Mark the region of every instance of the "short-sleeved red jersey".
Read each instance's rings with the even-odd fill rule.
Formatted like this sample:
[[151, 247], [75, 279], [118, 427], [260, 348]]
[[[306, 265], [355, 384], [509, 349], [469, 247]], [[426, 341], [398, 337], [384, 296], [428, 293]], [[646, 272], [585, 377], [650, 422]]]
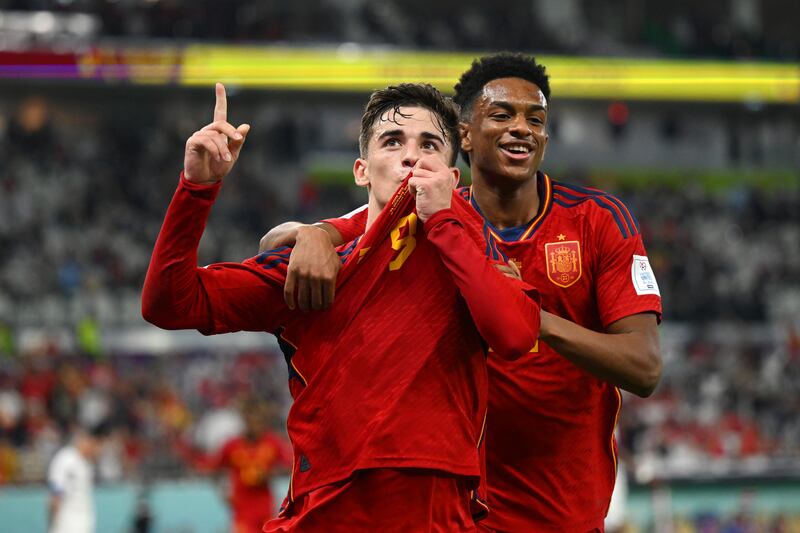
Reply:
[[536, 291], [524, 284], [504, 277], [482, 253], [483, 236], [460, 223], [461, 215], [474, 213], [467, 203], [454, 194], [453, 208], [440, 211], [423, 225], [415, 214], [413, 200], [404, 183], [367, 233], [338, 250], [344, 261], [338, 280], [336, 303], [328, 310], [313, 313], [289, 312], [283, 301], [283, 286], [290, 249], [273, 250], [241, 263], [223, 263], [196, 268], [196, 248], [219, 187], [201, 187], [181, 180], [158, 238], [143, 292], [143, 313], [153, 324], [169, 328], [195, 328], [209, 334], [245, 330], [276, 332], [290, 367], [290, 387], [294, 400], [286, 423], [294, 455], [289, 499], [346, 478], [358, 469], [407, 467], [439, 470], [471, 478], [476, 485], [480, 475], [478, 448], [482, 440], [486, 402], [486, 351], [488, 343], [508, 358], [526, 355], [538, 336], [539, 315]]
[[[486, 459], [489, 514], [485, 524], [498, 531], [589, 531], [602, 526], [613, 488], [617, 464], [614, 431], [622, 400], [618, 388], [581, 370], [544, 343], [539, 343], [531, 357], [510, 361], [489, 357], [489, 408], [487, 422]], [[596, 331], [604, 331], [608, 325], [626, 316], [649, 312], [661, 315], [661, 299], [635, 219], [620, 200], [599, 190], [560, 183], [540, 172], [537, 177], [540, 205], [538, 214], [525, 226], [499, 231], [481, 217], [478, 222], [487, 236], [487, 253], [499, 253], [517, 264], [524, 280], [542, 293], [542, 309]], [[349, 219], [328, 219], [345, 238], [362, 224], [364, 215], [356, 212]], [[480, 213], [468, 187], [459, 192]]]

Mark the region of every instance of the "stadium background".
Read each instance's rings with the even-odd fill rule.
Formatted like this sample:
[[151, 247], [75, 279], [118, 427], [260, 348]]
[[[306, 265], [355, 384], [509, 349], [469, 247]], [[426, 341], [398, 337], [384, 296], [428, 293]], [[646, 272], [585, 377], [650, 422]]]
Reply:
[[0, 0], [0, 439], [0, 531], [43, 531], [45, 522], [44, 476], [49, 458], [74, 425], [111, 418], [116, 428], [113, 444], [98, 464], [98, 532], [128, 531], [138, 512], [148, 508], [156, 532], [224, 532], [228, 520], [218, 478], [204, 477], [182, 463], [170, 443], [179, 434], [210, 450], [242, 426], [235, 406], [244, 396], [255, 395], [272, 408], [274, 426], [282, 430], [288, 403], [285, 366], [274, 341], [266, 335], [239, 334], [210, 339], [189, 332], [167, 333], [144, 324], [139, 314], [139, 294], [149, 254], [181, 167], [184, 139], [211, 119], [214, 80], [227, 83], [231, 122], [253, 124], [246, 148], [215, 209], [202, 244], [201, 262], [250, 257], [266, 229], [289, 218], [310, 221], [348, 211], [366, 197], [351, 181], [361, 108], [369, 91], [399, 81], [429, 81], [449, 92], [459, 73], [482, 51], [514, 50], [537, 54], [552, 75], [549, 146], [543, 169], [555, 178], [601, 187], [621, 197], [637, 215], [664, 298], [664, 376], [654, 396], [644, 401], [626, 394], [619, 427], [620, 454], [628, 475], [627, 531], [800, 531], [800, 177], [800, 6], [792, 1], [655, 2], [566, 0], [496, 1], [490, 3], [352, 0], [189, 2], [173, 0]]

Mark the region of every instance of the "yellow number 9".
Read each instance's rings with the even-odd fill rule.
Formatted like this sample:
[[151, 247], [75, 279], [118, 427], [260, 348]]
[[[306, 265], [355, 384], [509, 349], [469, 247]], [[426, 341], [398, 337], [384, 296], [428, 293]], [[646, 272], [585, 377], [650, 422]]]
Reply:
[[[395, 258], [389, 263], [389, 271], [399, 270], [416, 247], [416, 240], [415, 236], [417, 225], [417, 217], [416, 213], [413, 213], [401, 219], [391, 232], [390, 236], [393, 250], [399, 251]], [[405, 226], [408, 228], [405, 236], [401, 237], [402, 231]]]

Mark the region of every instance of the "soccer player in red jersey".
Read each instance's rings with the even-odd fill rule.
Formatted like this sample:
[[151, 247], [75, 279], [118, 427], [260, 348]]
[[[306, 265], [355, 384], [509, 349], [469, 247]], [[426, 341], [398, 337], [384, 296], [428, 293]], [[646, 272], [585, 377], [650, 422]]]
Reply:
[[[508, 258], [525, 280], [542, 292], [542, 317], [540, 339], [531, 357], [510, 361], [489, 357], [489, 410], [487, 422], [486, 457], [489, 516], [479, 526], [488, 532], [572, 532], [601, 531], [613, 488], [617, 464], [614, 430], [621, 405], [620, 388], [644, 397], [652, 393], [660, 377], [661, 363], [657, 326], [661, 316], [661, 298], [635, 219], [622, 201], [600, 190], [558, 182], [539, 170], [548, 139], [547, 128], [550, 88], [545, 69], [531, 57], [513, 54], [496, 54], [477, 59], [456, 85], [454, 99], [461, 107], [462, 153], [470, 165], [473, 185], [459, 190], [483, 219], [488, 248]], [[297, 240], [296, 264], [290, 264], [289, 275], [301, 307], [322, 307], [332, 300], [331, 282], [338, 266], [322, 260], [330, 253], [329, 235], [334, 242], [349, 238], [363, 227], [363, 212], [358, 211], [318, 226], [281, 225], [261, 242]], [[324, 294], [325, 298], [311, 298], [310, 294]]]
[[230, 484], [228, 500], [232, 514], [232, 533], [261, 533], [263, 524], [274, 515], [275, 504], [270, 484], [271, 479], [291, 464], [291, 452], [282, 437], [266, 428], [266, 406], [260, 402], [248, 401], [241, 409], [245, 427], [243, 434], [227, 441], [216, 453], [209, 455], [199, 452], [183, 442], [178, 441], [178, 451], [190, 464], [199, 470], [213, 472], [228, 471]]
[[168, 329], [194, 328], [208, 334], [242, 330], [275, 332], [287, 359], [293, 403], [286, 422], [294, 454], [288, 500], [278, 518], [268, 521], [263, 531], [475, 531], [469, 507], [481, 473], [479, 456], [486, 410], [488, 345], [500, 357], [514, 359], [528, 354], [539, 333], [538, 292], [522, 282], [505, 277], [496, 266], [503, 263], [484, 256], [484, 235], [462, 219], [475, 216], [472, 207], [453, 191], [459, 172], [453, 165], [459, 141], [456, 112], [432, 86], [404, 85], [373, 93], [362, 120], [361, 157], [353, 164], [356, 183], [369, 189], [369, 203], [364, 234], [336, 250], [343, 263], [337, 283], [338, 298], [334, 307], [313, 314], [290, 310], [283, 299], [290, 249], [273, 249], [241, 263], [223, 263], [197, 268], [197, 246], [222, 180], [237, 159], [250, 127], [229, 125], [224, 88], [218, 84], [215, 120], [187, 140], [183, 172], [155, 246], [142, 295], [143, 316], [150, 322]]

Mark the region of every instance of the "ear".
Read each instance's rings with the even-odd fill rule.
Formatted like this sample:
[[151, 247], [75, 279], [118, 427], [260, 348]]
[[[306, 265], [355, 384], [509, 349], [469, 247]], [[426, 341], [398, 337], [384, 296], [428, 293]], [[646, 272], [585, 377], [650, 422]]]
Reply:
[[549, 135], [545, 135], [545, 139], [544, 145], [542, 148], [542, 160], [544, 160], [544, 158], [546, 151], [546, 147], [549, 140]]
[[357, 158], [354, 164], [353, 170], [354, 178], [356, 185], [363, 187], [369, 187], [370, 182], [369, 181], [367, 169], [367, 163], [365, 159]]
[[471, 130], [469, 125], [467, 122], [461, 121], [459, 124], [459, 131], [461, 138], [461, 148], [465, 153], [470, 153], [472, 149], [471, 144]]
[[450, 167], [450, 170], [453, 176], [453, 188], [457, 188], [460, 178], [460, 169], [457, 167]]

